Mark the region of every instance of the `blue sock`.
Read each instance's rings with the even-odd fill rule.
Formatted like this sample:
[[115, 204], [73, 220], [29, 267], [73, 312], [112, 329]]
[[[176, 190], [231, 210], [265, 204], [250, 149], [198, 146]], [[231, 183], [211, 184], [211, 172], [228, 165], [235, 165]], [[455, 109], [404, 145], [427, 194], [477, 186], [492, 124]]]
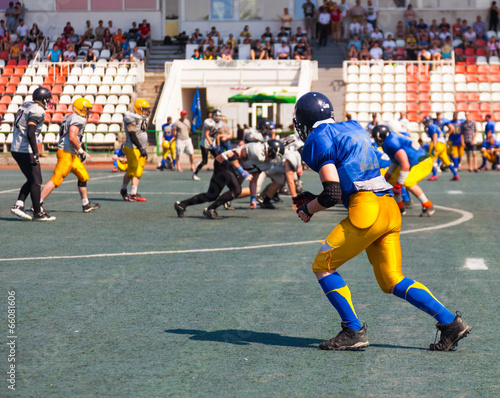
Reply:
[[114, 168], [118, 168], [118, 165], [116, 160], [114, 160], [113, 163]]
[[450, 164], [449, 166], [448, 166], [450, 170], [453, 174], [455, 176], [459, 175], [458, 174], [454, 166]]
[[338, 312], [343, 322], [350, 328], [354, 330], [360, 330], [362, 326], [356, 314], [352, 303], [350, 290], [341, 276], [336, 272], [323, 277], [318, 281], [323, 289], [328, 299]]
[[459, 163], [459, 159], [460, 158], [456, 157], [451, 158], [453, 159], [454, 166], [457, 170], [458, 169]]
[[406, 277], [394, 287], [393, 294], [396, 296], [405, 300], [416, 307], [432, 316], [441, 324], [448, 324], [454, 321], [455, 316], [439, 302], [425, 286], [420, 283]]
[[177, 161], [175, 160], [173, 160], [173, 167], [176, 167]]
[[487, 164], [487, 158], [485, 157], [483, 157], [483, 162], [481, 166], [479, 167], [482, 168], [486, 168]]
[[433, 176], [437, 176], [437, 171], [436, 167], [433, 166], [432, 170], [432, 174]]
[[405, 187], [403, 187], [401, 193], [402, 193], [403, 201], [405, 201], [409, 202], [411, 199], [410, 195], [409, 194]]
[[161, 163], [161, 167], [164, 168], [165, 168], [166, 164], [166, 160], [168, 159], [164, 158], [163, 158]]

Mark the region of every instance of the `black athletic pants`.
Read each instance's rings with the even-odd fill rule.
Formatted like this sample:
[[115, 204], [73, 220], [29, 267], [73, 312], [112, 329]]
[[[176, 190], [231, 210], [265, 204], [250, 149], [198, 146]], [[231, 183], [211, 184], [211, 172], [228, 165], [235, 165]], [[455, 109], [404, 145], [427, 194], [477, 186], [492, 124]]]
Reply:
[[[214, 201], [208, 208], [211, 209], [215, 209], [223, 204], [236, 198], [241, 194], [241, 185], [230, 162], [226, 161], [221, 163], [216, 160], [214, 162], [214, 172], [210, 182], [208, 191], [194, 196], [180, 202], [181, 206], [185, 208], [188, 206]], [[230, 190], [221, 195], [220, 194], [226, 185]]]
[[220, 153], [217, 150], [213, 148], [209, 148], [201, 147], [202, 160], [198, 165], [195, 174], [199, 174], [198, 173], [202, 168], [204, 166], [208, 163], [208, 153], [210, 152], [214, 158]]
[[25, 202], [26, 198], [31, 194], [31, 198], [33, 206], [34, 212], [37, 215], [40, 211], [40, 203], [41, 191], [42, 177], [40, 165], [32, 165], [32, 154], [20, 152], [11, 152], [13, 157], [16, 161], [27, 180], [25, 184], [21, 187], [18, 200]]

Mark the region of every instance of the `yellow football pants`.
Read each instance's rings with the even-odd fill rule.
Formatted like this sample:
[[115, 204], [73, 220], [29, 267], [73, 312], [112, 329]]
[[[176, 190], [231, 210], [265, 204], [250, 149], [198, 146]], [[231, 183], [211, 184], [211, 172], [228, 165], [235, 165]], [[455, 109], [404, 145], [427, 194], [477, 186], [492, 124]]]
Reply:
[[[429, 157], [411, 168], [409, 173], [406, 179], [404, 184], [405, 188], [410, 188], [416, 185], [428, 175], [432, 170], [433, 165], [433, 161], [431, 157]], [[392, 185], [395, 185], [399, 176], [400, 171], [400, 167], [397, 167], [388, 182]]]
[[[441, 142], [437, 142], [437, 144], [435, 150], [435, 155], [433, 156], [431, 155], [433, 161], [438, 158], [440, 159], [445, 166], [449, 166], [451, 163], [447, 153], [447, 145]], [[434, 143], [431, 141], [429, 145], [429, 153], [432, 154], [432, 151], [434, 147]]]
[[464, 151], [464, 147], [462, 145], [456, 146], [452, 145], [451, 148], [451, 157], [453, 158], [457, 158], [461, 159], [463, 155]]
[[59, 187], [63, 181], [68, 175], [71, 172], [77, 177], [79, 181], [84, 182], [89, 180], [89, 175], [83, 164], [80, 160], [77, 155], [67, 151], [59, 149], [56, 155], [58, 160], [52, 176], [50, 180], [54, 183], [55, 187]]
[[163, 154], [163, 159], [167, 159], [169, 154], [174, 161], [176, 158], [176, 145], [175, 140], [174, 140], [170, 142], [168, 141], [164, 141], [162, 142]]
[[487, 151], [486, 151], [482, 153], [482, 157], [483, 155], [487, 160], [493, 164], [499, 163], [498, 162], [497, 154], [491, 153]]
[[347, 261], [353, 258], [365, 250], [372, 265], [376, 279], [381, 289], [386, 293], [390, 293], [392, 287], [401, 281], [405, 277], [402, 273], [402, 260], [400, 244], [401, 216], [400, 211], [393, 197], [387, 195], [380, 197], [371, 192], [359, 192], [351, 196], [348, 208], [348, 217], [341, 221], [327, 237], [323, 244], [312, 265], [313, 273], [334, 271]]
[[131, 178], [136, 177], [141, 178], [143, 174], [143, 169], [145, 165], [146, 159], [145, 157], [141, 157], [139, 149], [130, 147], [124, 146], [124, 149], [123, 149], [127, 159], [127, 175]]

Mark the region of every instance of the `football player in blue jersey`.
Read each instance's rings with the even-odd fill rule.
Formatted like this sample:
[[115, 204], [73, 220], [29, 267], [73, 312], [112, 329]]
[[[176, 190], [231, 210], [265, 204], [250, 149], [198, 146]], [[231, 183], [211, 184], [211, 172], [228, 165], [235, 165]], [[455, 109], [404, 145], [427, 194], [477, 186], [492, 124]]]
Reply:
[[449, 153], [453, 161], [454, 166], [456, 170], [459, 170], [465, 147], [464, 139], [461, 128], [463, 123], [465, 120], [458, 119], [458, 112], [454, 112], [453, 117], [450, 123], [453, 127], [453, 131], [449, 134], [448, 141], [449, 149]]
[[[442, 129], [444, 126], [448, 126], [448, 131], [451, 135], [454, 129], [448, 120], [442, 121], [445, 119], [436, 119], [436, 125], [430, 116], [425, 116], [422, 121], [425, 127], [425, 131], [431, 140], [429, 147], [429, 152], [433, 160], [440, 159], [443, 164], [450, 169], [453, 174], [452, 182], [460, 179], [455, 168], [451, 163], [447, 154], [447, 149], [445, 136]], [[436, 167], [433, 167], [432, 172], [433, 175], [427, 180], [433, 181], [438, 179]]]
[[[173, 128], [172, 117], [168, 116], [166, 123], [162, 125], [163, 136], [162, 147], [163, 151], [163, 155], [161, 163], [156, 169], [163, 171], [166, 169], [176, 169], [176, 147], [175, 138], [172, 131]], [[170, 161], [169, 154], [171, 158]]]
[[320, 344], [320, 349], [329, 350], [362, 349], [369, 345], [365, 326], [361, 324], [354, 309], [349, 288], [336, 269], [365, 250], [372, 265], [378, 284], [384, 292], [396, 295], [436, 318], [437, 328], [441, 331], [440, 342], [429, 345], [431, 350], [449, 351], [472, 330], [463, 320], [460, 313], [455, 316], [440, 303], [424, 285], [404, 276], [402, 272], [402, 258], [400, 244], [401, 215], [392, 193], [392, 187], [380, 174], [379, 165], [368, 134], [357, 121], [335, 123], [333, 117], [333, 107], [329, 99], [321, 93], [311, 92], [299, 98], [295, 106], [294, 126], [305, 144], [302, 153], [303, 159], [310, 168], [318, 173], [324, 190], [317, 196], [309, 192], [304, 192], [294, 197], [298, 216], [304, 222], [309, 222], [314, 214], [342, 202], [348, 210], [348, 216], [337, 225], [324, 241], [312, 265], [313, 270], [328, 299], [338, 312], [342, 320], [342, 330], [337, 336]]
[[418, 142], [414, 141], [407, 137], [393, 132], [386, 125], [377, 125], [372, 132], [372, 136], [380, 147], [381, 145], [384, 153], [388, 155], [391, 161], [390, 165], [385, 175], [385, 179], [394, 186], [393, 191], [395, 199], [402, 214], [406, 214], [402, 194], [402, 189], [405, 188], [411, 192], [418, 198], [422, 205], [422, 211], [421, 216], [431, 216], [435, 212], [432, 202], [428, 200], [425, 194], [418, 185], [418, 182], [425, 178], [431, 172], [433, 165], [432, 158], [423, 149]]
[[483, 157], [483, 164], [481, 165], [480, 170], [486, 170], [487, 162], [488, 161], [492, 163], [492, 170], [500, 170], [500, 141], [496, 141], [494, 135], [490, 134], [489, 138], [484, 142], [481, 148], [481, 152]]
[[495, 133], [495, 125], [496, 125], [495, 121], [491, 120], [492, 118], [493, 117], [489, 114], [485, 116], [485, 123], [486, 121], [485, 130], [485, 134], [484, 141], [486, 141], [489, 139], [490, 135], [494, 135]]

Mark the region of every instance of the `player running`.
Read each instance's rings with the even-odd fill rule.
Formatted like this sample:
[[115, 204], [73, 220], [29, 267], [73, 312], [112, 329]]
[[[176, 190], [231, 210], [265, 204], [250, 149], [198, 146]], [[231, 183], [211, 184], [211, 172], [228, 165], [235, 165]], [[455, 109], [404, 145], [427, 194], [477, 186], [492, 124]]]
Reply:
[[[46, 109], [52, 106], [52, 96], [49, 90], [43, 87], [38, 87], [33, 93], [33, 102], [29, 101], [23, 103], [17, 112], [14, 123], [13, 134], [13, 139], [11, 147], [11, 152], [20, 169], [26, 178], [26, 182], [21, 188], [15, 205], [11, 208], [11, 212], [20, 218], [25, 220], [42, 221], [54, 221], [56, 218], [50, 215], [43, 210], [40, 204], [42, 178], [37, 143], [37, 136], [39, 135], [45, 119]], [[25, 211], [25, 200], [30, 194], [33, 206], [34, 215], [32, 216]]]
[[368, 346], [366, 325], [362, 326], [354, 309], [349, 288], [337, 271], [340, 266], [365, 250], [372, 265], [378, 283], [382, 290], [403, 299], [432, 316], [438, 321], [437, 327], [441, 332], [440, 342], [430, 345], [430, 350], [445, 351], [453, 349], [472, 329], [463, 321], [460, 312], [455, 316], [438, 301], [424, 285], [404, 276], [402, 272], [402, 258], [400, 244], [401, 216], [397, 205], [392, 196], [392, 186], [387, 183], [380, 173], [376, 155], [371, 145], [368, 133], [355, 121], [334, 123], [333, 107], [329, 99], [321, 93], [311, 92], [300, 97], [295, 106], [294, 126], [305, 143], [302, 154], [303, 159], [310, 168], [318, 173], [324, 190], [317, 196], [309, 192], [300, 193], [294, 200], [299, 207], [297, 211], [299, 218], [306, 223], [310, 221], [314, 214], [341, 202], [348, 210], [348, 216], [337, 225], [324, 241], [312, 265], [313, 270], [327, 297], [339, 313], [342, 320], [340, 333], [335, 337], [320, 343], [320, 348], [326, 350], [362, 349]]
[[[438, 124], [435, 125], [433, 119], [429, 116], [425, 116], [422, 121], [425, 127], [425, 131], [431, 139], [429, 146], [429, 152], [433, 160], [437, 159], [439, 158], [444, 165], [449, 168], [453, 175], [451, 181], [459, 180], [458, 174], [455, 168], [451, 163], [448, 157], [447, 152], [446, 140], [442, 129], [439, 124], [447, 125], [449, 134], [453, 134], [454, 128], [450, 123], [442, 124], [442, 120], [437, 119]], [[434, 181], [438, 179], [436, 167], [432, 167], [432, 176], [427, 180]]]
[[459, 170], [462, 157], [464, 152], [465, 146], [464, 138], [462, 132], [462, 125], [464, 120], [458, 120], [458, 112], [454, 112], [453, 117], [450, 123], [453, 127], [453, 132], [450, 133], [448, 137], [449, 149], [449, 153], [453, 161], [454, 166], [456, 170]]
[[[147, 199], [138, 194], [138, 189], [139, 181], [143, 174], [143, 171], [147, 157], [147, 150], [146, 152], [148, 138], [147, 134], [148, 118], [150, 111], [149, 103], [144, 99], [137, 99], [134, 103], [134, 112], [126, 112], [124, 118], [124, 123], [126, 135], [126, 140], [124, 150], [127, 160], [127, 168], [120, 193], [122, 197], [125, 201], [147, 202]], [[127, 190], [130, 179], [132, 183], [130, 196]]]
[[42, 204], [55, 188], [59, 187], [70, 172], [74, 174], [78, 180], [77, 184], [81, 199], [83, 212], [87, 213], [100, 208], [100, 204], [89, 201], [87, 193], [87, 182], [89, 179], [89, 175], [83, 163], [90, 158], [82, 147], [82, 142], [84, 131], [92, 105], [90, 101], [83, 98], [79, 98], [74, 101], [72, 105], [74, 112], [66, 117], [62, 123], [60, 129], [57, 156], [57, 163], [52, 176], [48, 183], [44, 187], [41, 193], [41, 202]]
[[422, 204], [422, 211], [421, 216], [426, 217], [431, 216], [435, 211], [432, 204], [427, 198], [425, 194], [417, 184], [431, 172], [433, 165], [432, 159], [423, 149], [418, 143], [405, 136], [390, 131], [388, 127], [384, 125], [376, 125], [372, 131], [372, 136], [377, 144], [383, 148], [383, 152], [388, 155], [391, 161], [388, 169], [385, 174], [385, 178], [393, 187], [394, 196], [402, 215], [406, 214], [402, 193], [402, 189], [405, 188], [415, 195]]
[[207, 118], [204, 122], [202, 127], [202, 131], [200, 143], [200, 147], [202, 156], [202, 160], [198, 165], [192, 176], [193, 180], [200, 181], [200, 179], [198, 176], [199, 171], [208, 163], [208, 153], [210, 152], [214, 159], [219, 153], [216, 141], [219, 130], [223, 125], [222, 118], [222, 114], [220, 110], [214, 110], [211, 118]]

